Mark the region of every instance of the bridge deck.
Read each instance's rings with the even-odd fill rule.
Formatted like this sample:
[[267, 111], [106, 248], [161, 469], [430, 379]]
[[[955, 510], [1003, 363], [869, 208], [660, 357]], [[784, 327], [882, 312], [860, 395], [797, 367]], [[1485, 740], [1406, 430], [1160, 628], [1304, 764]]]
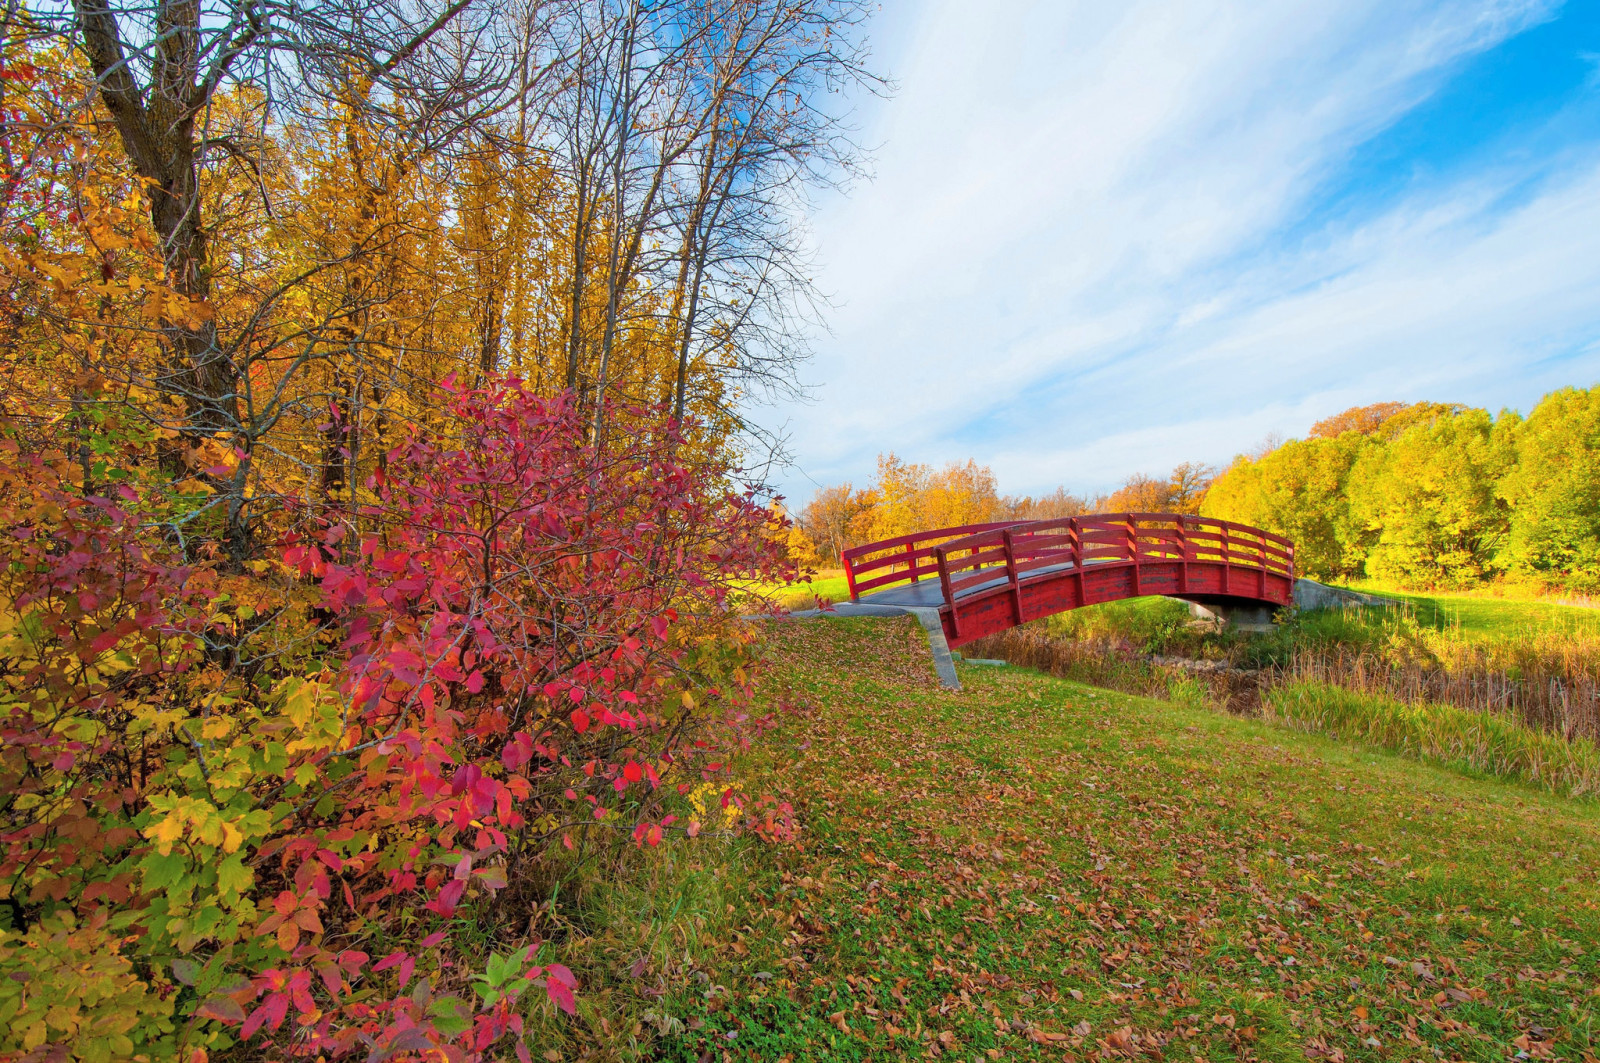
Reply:
[[[857, 600], [862, 604], [942, 608], [946, 603], [941, 584], [937, 579], [923, 579], [917, 582], [900, 584], [861, 594]], [[976, 584], [963, 587], [955, 596], [958, 601], [988, 591], [1008, 586], [1008, 574], [1004, 566], [994, 566], [991, 570], [994, 578]], [[1034, 569], [1019, 579], [1024, 585], [1060, 573], [1070, 573], [1077, 566], [1069, 562]]]

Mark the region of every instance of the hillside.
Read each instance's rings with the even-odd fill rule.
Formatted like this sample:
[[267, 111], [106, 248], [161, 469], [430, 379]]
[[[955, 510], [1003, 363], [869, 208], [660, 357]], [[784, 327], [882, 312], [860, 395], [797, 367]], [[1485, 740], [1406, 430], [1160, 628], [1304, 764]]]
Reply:
[[1592, 1058], [1600, 910], [1596, 808], [1245, 720], [1101, 691], [1014, 668], [965, 668], [961, 694], [934, 685], [920, 634], [909, 620], [769, 624], [780, 722], [744, 773], [751, 790], [778, 790], [796, 805], [804, 829], [792, 846], [740, 847], [723, 880], [741, 883], [726, 916], [734, 934], [660, 1002], [648, 1016], [665, 1033], [653, 1050], [670, 1059], [1149, 1058]]

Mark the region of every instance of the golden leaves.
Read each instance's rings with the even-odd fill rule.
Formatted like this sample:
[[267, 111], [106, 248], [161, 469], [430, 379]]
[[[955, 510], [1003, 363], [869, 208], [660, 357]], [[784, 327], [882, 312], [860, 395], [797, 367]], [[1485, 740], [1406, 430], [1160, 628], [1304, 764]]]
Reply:
[[208, 800], [188, 795], [179, 796], [168, 793], [150, 795], [149, 805], [157, 818], [140, 833], [155, 844], [161, 856], [170, 855], [175, 845], [187, 838], [226, 853], [236, 853], [245, 837], [234, 823], [224, 817]]

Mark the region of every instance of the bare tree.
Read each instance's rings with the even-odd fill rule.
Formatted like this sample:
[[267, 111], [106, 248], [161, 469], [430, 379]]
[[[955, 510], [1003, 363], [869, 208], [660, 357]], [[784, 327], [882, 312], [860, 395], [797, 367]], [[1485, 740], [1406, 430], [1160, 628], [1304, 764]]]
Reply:
[[[802, 222], [808, 189], [843, 181], [856, 171], [856, 152], [841, 115], [830, 110], [829, 93], [846, 85], [876, 86], [858, 30], [867, 15], [862, 0], [615, 0], [602, 0], [570, 9], [564, 85], [545, 141], [571, 186], [570, 292], [567, 308], [566, 383], [596, 399], [616, 384], [611, 357], [622, 333], [636, 324], [662, 324], [674, 347], [677, 371], [664, 396], [682, 417], [687, 404], [691, 363], [697, 351], [718, 349], [722, 367], [745, 384], [792, 388], [794, 368], [804, 351], [801, 323], [814, 295], [805, 257]], [[603, 238], [607, 261], [597, 272], [591, 257]], [[665, 307], [638, 296], [670, 291]], [[596, 308], [589, 289], [604, 290], [604, 306]]]
[[803, 323], [816, 295], [804, 253], [803, 216], [809, 190], [845, 181], [856, 172], [858, 152], [841, 115], [829, 109], [830, 94], [849, 86], [877, 87], [883, 84], [867, 70], [865, 46], [856, 32], [866, 17], [866, 6], [853, 0], [835, 0], [799, 5], [773, 0], [746, 0], [729, 4], [717, 53], [708, 57], [708, 107], [713, 117], [688, 156], [693, 192], [680, 210], [678, 274], [674, 288], [672, 330], [679, 348], [672, 405], [681, 418], [688, 400], [689, 364], [698, 344], [720, 346], [733, 376], [742, 383], [793, 393], [796, 367], [804, 355]]

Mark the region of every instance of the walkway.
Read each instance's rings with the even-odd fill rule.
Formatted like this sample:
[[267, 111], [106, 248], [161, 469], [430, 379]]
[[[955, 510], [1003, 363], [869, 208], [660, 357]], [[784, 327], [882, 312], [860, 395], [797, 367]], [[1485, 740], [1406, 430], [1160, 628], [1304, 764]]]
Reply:
[[937, 529], [863, 545], [841, 555], [854, 602], [861, 606], [936, 610], [948, 645], [955, 647], [1031, 620], [1091, 604], [1149, 595], [1166, 595], [1224, 611], [1250, 610], [1262, 615], [1293, 601], [1293, 545], [1288, 540], [1246, 525], [1195, 516], [1165, 513], [1120, 513]]

